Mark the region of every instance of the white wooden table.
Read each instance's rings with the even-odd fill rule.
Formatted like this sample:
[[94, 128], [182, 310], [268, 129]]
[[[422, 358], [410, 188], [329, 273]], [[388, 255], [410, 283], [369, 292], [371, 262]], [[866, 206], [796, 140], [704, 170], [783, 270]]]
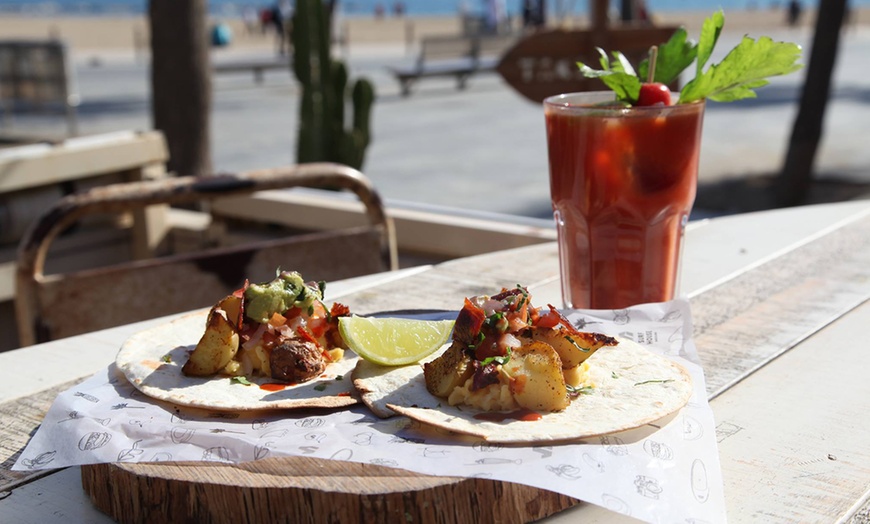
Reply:
[[[866, 341], [870, 327], [870, 200], [717, 218], [690, 224], [685, 248], [681, 290], [690, 297], [695, 321], [695, 341], [707, 375], [709, 396], [716, 420], [729, 520], [738, 523], [752, 519], [767, 522], [870, 522], [870, 416], [870, 381], [866, 378], [870, 360]], [[0, 354], [0, 409], [6, 426], [0, 429], [0, 522], [112, 522], [93, 507], [82, 491], [79, 468], [68, 468], [22, 485], [8, 470], [51, 398], [45, 391], [96, 372], [112, 361], [121, 342], [134, 332], [166, 320], [158, 319]], [[555, 244], [542, 245], [458, 260], [443, 264], [331, 283], [328, 296], [363, 305], [361, 313], [409, 307], [441, 307], [456, 300], [461, 291], [527, 282], [538, 303], [560, 302]], [[630, 521], [600, 507], [583, 504], [548, 519], [556, 523]], [[420, 293], [425, 289], [434, 303], [421, 304]], [[519, 271], [518, 259], [532, 264]]]

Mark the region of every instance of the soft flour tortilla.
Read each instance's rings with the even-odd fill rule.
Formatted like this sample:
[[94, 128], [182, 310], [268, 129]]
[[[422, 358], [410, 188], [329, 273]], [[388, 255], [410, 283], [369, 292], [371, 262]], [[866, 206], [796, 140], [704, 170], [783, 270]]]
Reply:
[[[662, 356], [652, 353], [634, 342], [620, 339], [619, 345], [602, 347], [589, 358], [591, 380], [596, 386], [592, 393], [578, 395], [563, 412], [542, 413], [542, 418], [535, 421], [506, 420], [502, 422], [491, 422], [474, 418], [482, 411], [466, 406], [450, 406], [445, 399], [438, 398], [427, 392], [421, 364], [395, 368], [380, 367], [360, 359], [353, 373], [354, 385], [361, 394], [363, 402], [377, 415], [385, 418], [398, 413], [418, 421], [451, 431], [476, 436], [495, 443], [539, 443], [576, 440], [633, 429], [658, 420], [682, 408], [692, 395], [692, 378], [683, 367]], [[445, 347], [427, 360], [435, 359], [449, 346]]]
[[[269, 391], [259, 388], [261, 384], [281, 382], [267, 377], [249, 378], [252, 385], [248, 386], [232, 381], [229, 377], [218, 375], [211, 377], [188, 377], [180, 371], [204, 331], [208, 312], [204, 310], [135, 334], [124, 343], [116, 358], [116, 364], [133, 386], [150, 397], [180, 405], [219, 410], [243, 411], [269, 409], [313, 408], [332, 408], [352, 405], [358, 403], [349, 375], [359, 358], [352, 352], [346, 351], [343, 360], [329, 365], [321, 376], [313, 380], [277, 391]], [[169, 362], [165, 362], [165, 355], [169, 355]]]

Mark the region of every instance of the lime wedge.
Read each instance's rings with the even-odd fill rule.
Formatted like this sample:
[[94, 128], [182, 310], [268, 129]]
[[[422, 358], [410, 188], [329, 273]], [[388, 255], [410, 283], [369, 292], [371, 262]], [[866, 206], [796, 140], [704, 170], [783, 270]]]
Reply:
[[395, 318], [372, 318], [353, 315], [349, 317], [339, 317], [339, 331], [348, 347], [363, 358], [374, 363], [387, 366], [400, 366], [417, 362], [439, 349], [449, 338], [454, 324], [453, 320], [432, 321]]

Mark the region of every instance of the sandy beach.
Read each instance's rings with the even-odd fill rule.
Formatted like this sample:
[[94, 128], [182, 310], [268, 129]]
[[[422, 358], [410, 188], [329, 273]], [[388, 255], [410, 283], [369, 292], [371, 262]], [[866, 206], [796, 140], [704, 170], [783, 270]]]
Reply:
[[[81, 52], [104, 50], [127, 51], [147, 48], [148, 36], [148, 18], [136, 16], [118, 17], [108, 16], [90, 17], [82, 16], [42, 17], [0, 15], [0, 33], [5, 38], [22, 38], [33, 39], [56, 37], [65, 40], [72, 49]], [[343, 18], [338, 22], [350, 46], [357, 44], [393, 44], [409, 46], [425, 35], [452, 35], [461, 33], [461, 22], [458, 16], [436, 17], [389, 17], [381, 19], [363, 17]], [[728, 11], [725, 31], [759, 34], [766, 30], [785, 27], [785, 13], [781, 10], [758, 9], [760, 10]], [[214, 19], [211, 23], [222, 22], [231, 26], [233, 37], [231, 47], [244, 49], [273, 48], [273, 34], [264, 33], [257, 28], [252, 31], [239, 19]], [[694, 35], [709, 12], [662, 12], [654, 15], [654, 22], [663, 25], [683, 25]], [[852, 25], [870, 25], [870, 8], [854, 9], [851, 21]], [[579, 28], [588, 27], [588, 21], [582, 17], [561, 20], [552, 20], [551, 25]], [[814, 24], [815, 13], [809, 10], [802, 16], [801, 25], [808, 26]]]

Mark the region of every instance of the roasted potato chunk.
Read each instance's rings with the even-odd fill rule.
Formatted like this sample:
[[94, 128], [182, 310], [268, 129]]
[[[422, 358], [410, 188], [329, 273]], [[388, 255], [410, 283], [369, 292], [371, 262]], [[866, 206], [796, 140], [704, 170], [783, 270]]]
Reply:
[[503, 366], [503, 370], [512, 379], [511, 390], [516, 401], [520, 406], [531, 410], [556, 411], [566, 408], [569, 404], [568, 392], [562, 372], [562, 363], [559, 355], [553, 347], [543, 342], [535, 341], [513, 350], [509, 362]]
[[455, 388], [462, 385], [473, 374], [469, 356], [465, 354], [460, 343], [454, 342], [440, 357], [424, 365], [424, 375], [428, 391], [437, 397], [447, 398]]
[[592, 333], [576, 331], [572, 332], [564, 328], [555, 328], [551, 329], [534, 329], [533, 334], [534, 340], [543, 342], [553, 347], [559, 355], [563, 368], [567, 369], [577, 367], [598, 349], [606, 345], [613, 345], [617, 342], [611, 337], [598, 333]]
[[241, 296], [229, 295], [219, 301], [213, 310], [219, 308], [226, 312], [226, 316], [230, 323], [237, 327], [239, 327], [241, 323], [243, 313], [242, 308], [243, 300]]
[[220, 309], [214, 309], [209, 315], [206, 330], [182, 369], [183, 374], [190, 376], [209, 376], [215, 374], [226, 366], [239, 350], [239, 337], [234, 328], [226, 316], [226, 312]]

